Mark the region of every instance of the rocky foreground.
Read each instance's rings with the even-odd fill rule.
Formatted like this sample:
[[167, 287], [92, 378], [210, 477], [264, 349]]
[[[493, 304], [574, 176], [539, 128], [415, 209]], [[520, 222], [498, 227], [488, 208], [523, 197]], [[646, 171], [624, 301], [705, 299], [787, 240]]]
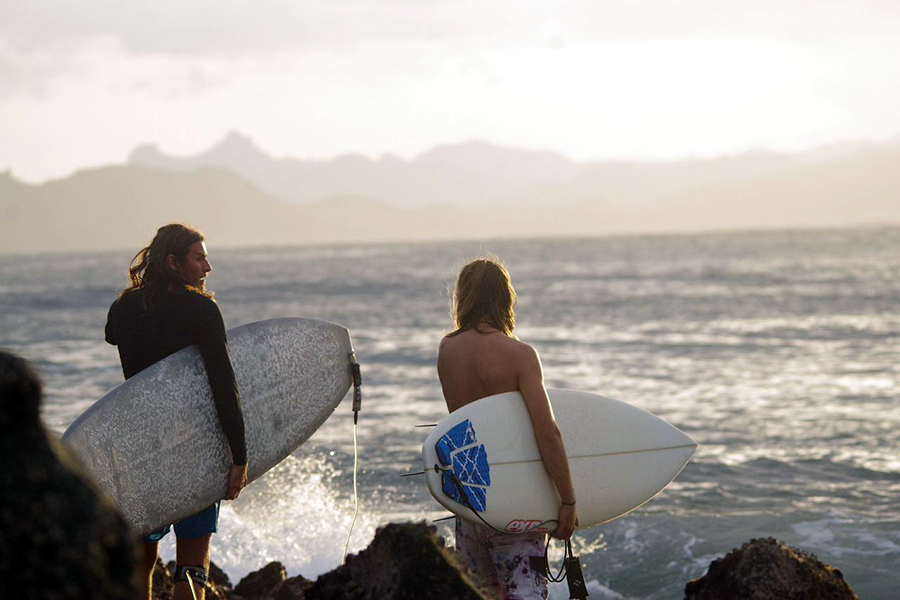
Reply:
[[[441, 538], [423, 523], [396, 523], [378, 530], [371, 544], [358, 554], [349, 556], [347, 563], [313, 581], [298, 576], [288, 577], [282, 563], [274, 562], [248, 575], [233, 587], [226, 574], [213, 565], [210, 575], [211, 585], [206, 598], [216, 600], [412, 600], [430, 599], [451, 600], [481, 600], [490, 598], [479, 585], [477, 577], [460, 566]], [[820, 562], [814, 555], [789, 547], [771, 538], [751, 541], [712, 563], [706, 575], [686, 584], [684, 600], [859, 600], [839, 570]], [[168, 600], [171, 589], [170, 570], [160, 563], [155, 576], [154, 599]]]
[[771, 538], [753, 540], [711, 564], [706, 575], [687, 584], [685, 590], [685, 600], [711, 600], [730, 599], [753, 600], [858, 600], [858, 597], [845, 580], [840, 570], [822, 563], [816, 556], [787, 546]]
[[[210, 588], [206, 599], [239, 600], [419, 600], [433, 598], [443, 600], [490, 600], [473, 575], [460, 566], [452, 553], [445, 548], [443, 539], [435, 535], [434, 530], [423, 523], [396, 523], [379, 529], [370, 545], [358, 554], [348, 556], [346, 563], [312, 582], [300, 576], [288, 577], [283, 565], [278, 562], [270, 563], [258, 571], [249, 574], [233, 587], [227, 576], [213, 564], [210, 570]], [[171, 592], [171, 563], [165, 568], [159, 562], [154, 575], [154, 600], [169, 600]]]

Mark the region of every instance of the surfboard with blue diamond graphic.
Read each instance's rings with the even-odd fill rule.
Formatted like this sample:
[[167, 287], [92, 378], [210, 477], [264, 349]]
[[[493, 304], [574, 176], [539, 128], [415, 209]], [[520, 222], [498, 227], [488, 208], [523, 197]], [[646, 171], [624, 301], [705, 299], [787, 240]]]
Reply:
[[485, 512], [487, 491], [490, 486], [490, 469], [484, 445], [478, 444], [473, 426], [469, 420], [465, 420], [452, 428], [437, 441], [435, 448], [441, 469], [442, 489], [447, 496], [458, 503], [467, 506], [477, 512]]
[[[484, 522], [498, 529], [511, 532], [552, 532], [556, 527], [559, 498], [541, 460], [524, 400], [519, 392], [510, 392], [478, 400], [450, 414], [433, 429], [423, 444], [423, 459], [429, 491], [439, 503], [460, 517], [478, 523]], [[645, 503], [665, 488], [689, 461], [698, 445], [691, 438], [662, 419], [630, 404], [593, 394], [568, 390], [548, 390], [550, 401], [564, 440], [578, 505], [579, 529], [596, 526], [624, 515]]]

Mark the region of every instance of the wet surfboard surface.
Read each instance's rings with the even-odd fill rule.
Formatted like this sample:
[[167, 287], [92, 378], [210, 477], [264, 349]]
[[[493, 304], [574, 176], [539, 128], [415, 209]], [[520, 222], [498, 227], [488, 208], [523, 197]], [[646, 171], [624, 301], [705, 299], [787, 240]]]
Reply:
[[[225, 497], [231, 460], [230, 450], [218, 419], [199, 349], [192, 345], [151, 366], [113, 389], [74, 421], [62, 438], [120, 510], [135, 532], [145, 534], [193, 514]], [[254, 480], [292, 453], [324, 423], [348, 392], [351, 384], [350, 365], [351, 343], [348, 330], [338, 325], [312, 319], [282, 318], [251, 323], [226, 332], [244, 417], [250, 481]]]
[[[559, 498], [541, 460], [524, 400], [519, 392], [510, 392], [482, 399], [462, 407], [445, 418], [433, 429], [423, 444], [423, 461], [429, 491], [440, 504], [458, 516], [476, 523], [485, 522], [498, 529], [511, 532], [552, 531], [556, 528]], [[627, 514], [655, 496], [678, 475], [696, 450], [696, 442], [663, 419], [632, 405], [591, 393], [551, 389], [548, 395], [565, 444], [578, 507], [579, 529], [593, 527]]]

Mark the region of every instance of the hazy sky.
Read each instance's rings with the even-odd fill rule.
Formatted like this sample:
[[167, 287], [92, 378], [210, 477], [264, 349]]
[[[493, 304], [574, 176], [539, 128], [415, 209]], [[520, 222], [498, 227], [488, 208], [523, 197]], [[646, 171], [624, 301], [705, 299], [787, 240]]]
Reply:
[[411, 157], [437, 144], [479, 139], [516, 147], [557, 150], [576, 160], [628, 157], [708, 156], [757, 148], [797, 150], [846, 139], [882, 139], [900, 135], [900, 8], [897, 0], [181, 0], [136, 3], [117, 0], [0, 0], [0, 167], [30, 182], [63, 176], [78, 168], [123, 161], [137, 144], [153, 142], [169, 153], [188, 154], [206, 149], [233, 128], [247, 134], [276, 156], [327, 158], [344, 152]]

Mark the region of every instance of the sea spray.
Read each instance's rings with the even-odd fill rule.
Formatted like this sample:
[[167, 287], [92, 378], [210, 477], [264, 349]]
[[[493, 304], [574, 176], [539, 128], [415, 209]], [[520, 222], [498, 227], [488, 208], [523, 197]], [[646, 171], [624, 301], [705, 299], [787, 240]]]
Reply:
[[[228, 574], [233, 582], [273, 561], [278, 561], [285, 565], [289, 576], [300, 575], [311, 579], [340, 565], [343, 558], [343, 548], [353, 511], [353, 498], [347, 494], [348, 484], [343, 480], [352, 477], [351, 473], [336, 469], [323, 455], [305, 455], [302, 448], [246, 488], [235, 502], [223, 502], [220, 515], [219, 532], [213, 538], [211, 559]], [[361, 511], [350, 542], [350, 552], [358, 552], [371, 541], [377, 521], [367, 509], [378, 502], [377, 494], [367, 494], [360, 498]], [[161, 546], [160, 553], [164, 561], [173, 560], [175, 551], [174, 536], [169, 535]]]

